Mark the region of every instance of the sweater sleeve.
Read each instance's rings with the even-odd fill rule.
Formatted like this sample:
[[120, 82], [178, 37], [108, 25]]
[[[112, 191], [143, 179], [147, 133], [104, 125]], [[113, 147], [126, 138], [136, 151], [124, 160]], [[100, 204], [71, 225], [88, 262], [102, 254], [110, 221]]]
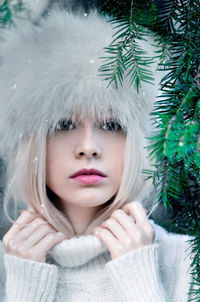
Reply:
[[21, 258], [4, 253], [3, 260], [4, 258], [4, 271], [5, 273], [3, 277], [1, 277], [3, 284], [3, 288], [4, 302], [52, 302], [54, 299], [56, 290], [57, 282], [57, 276], [58, 274], [56, 266], [51, 264], [45, 263], [41, 263]]
[[158, 250], [159, 246], [157, 243], [151, 245], [145, 246], [136, 250], [131, 251], [111, 261], [106, 264], [106, 269], [113, 285], [118, 295], [120, 302], [132, 302], [133, 300], [136, 302], [162, 302], [169, 301], [164, 290], [162, 283], [159, 277], [158, 260]]
[[157, 239], [156, 243], [129, 252], [107, 263], [106, 268], [116, 292], [120, 298], [119, 302], [132, 302], [134, 298], [135, 302], [186, 302], [190, 301], [189, 291], [192, 283], [191, 267], [190, 246], [187, 240], [191, 239], [189, 236], [169, 233], [160, 227], [156, 226]]

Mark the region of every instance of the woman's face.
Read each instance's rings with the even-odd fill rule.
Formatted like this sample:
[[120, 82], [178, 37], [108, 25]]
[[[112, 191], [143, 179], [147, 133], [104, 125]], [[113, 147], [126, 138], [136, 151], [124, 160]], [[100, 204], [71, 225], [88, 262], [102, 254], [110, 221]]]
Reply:
[[[83, 207], [96, 207], [102, 205], [112, 197], [119, 189], [123, 167], [123, 163], [126, 135], [117, 122], [113, 120], [105, 123], [100, 123], [96, 124], [92, 117], [86, 116], [84, 119], [76, 123], [69, 121], [60, 121], [56, 128], [56, 134], [47, 139], [46, 180], [46, 184], [56, 195], [61, 202], [66, 206], [70, 204], [74, 206]], [[99, 170], [93, 172], [91, 169]], [[84, 171], [79, 171], [83, 169], [87, 169]]]

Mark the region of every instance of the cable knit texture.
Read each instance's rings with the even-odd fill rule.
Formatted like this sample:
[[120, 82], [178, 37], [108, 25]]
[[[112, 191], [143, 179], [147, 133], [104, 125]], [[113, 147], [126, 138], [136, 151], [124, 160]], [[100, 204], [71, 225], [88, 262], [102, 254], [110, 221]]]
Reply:
[[[2, 242], [0, 246], [1, 267], [0, 272], [0, 296], [4, 298], [3, 302], [97, 302], [184, 302], [189, 301], [188, 293], [191, 281], [190, 268], [189, 245], [187, 241], [190, 237], [183, 235], [177, 235], [169, 233], [162, 228], [151, 221], [156, 233], [156, 239], [155, 243], [129, 252], [113, 260], [106, 246], [96, 237], [91, 235], [76, 237], [64, 241], [56, 245], [48, 254], [47, 259], [47, 263], [41, 263], [9, 255], [5, 253]], [[4, 267], [2, 265], [4, 258]]]

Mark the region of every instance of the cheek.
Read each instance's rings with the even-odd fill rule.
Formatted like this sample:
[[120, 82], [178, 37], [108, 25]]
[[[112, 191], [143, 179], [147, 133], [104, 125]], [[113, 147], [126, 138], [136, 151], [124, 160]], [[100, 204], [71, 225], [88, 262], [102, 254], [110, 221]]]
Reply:
[[110, 150], [110, 156], [109, 161], [112, 166], [113, 173], [115, 181], [119, 183], [121, 181], [121, 177], [123, 172], [124, 164], [125, 145], [125, 139], [121, 139], [119, 144], [119, 141], [116, 142], [116, 144], [113, 143]]
[[51, 185], [52, 183], [56, 182], [57, 179], [59, 179], [59, 177], [61, 165], [62, 156], [61, 151], [62, 150], [57, 143], [56, 143], [52, 140], [47, 144], [46, 155], [46, 181], [47, 185]]

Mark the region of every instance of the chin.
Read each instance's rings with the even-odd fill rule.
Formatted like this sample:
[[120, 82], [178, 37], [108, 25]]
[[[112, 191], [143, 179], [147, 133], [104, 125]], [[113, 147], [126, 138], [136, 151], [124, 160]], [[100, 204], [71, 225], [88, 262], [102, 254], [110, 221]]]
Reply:
[[115, 193], [110, 193], [108, 194], [93, 194], [91, 195], [89, 194], [83, 198], [83, 196], [82, 194], [82, 199], [83, 199], [82, 204], [86, 205], [84, 206], [93, 207], [102, 205], [111, 200], [112, 200], [112, 202], [115, 197]]
[[81, 199], [80, 196], [74, 196], [74, 199], [72, 201], [73, 204], [79, 206], [89, 207], [93, 207], [102, 205], [108, 201], [112, 198], [114, 194], [99, 194], [92, 193], [94, 194], [81, 194]]

